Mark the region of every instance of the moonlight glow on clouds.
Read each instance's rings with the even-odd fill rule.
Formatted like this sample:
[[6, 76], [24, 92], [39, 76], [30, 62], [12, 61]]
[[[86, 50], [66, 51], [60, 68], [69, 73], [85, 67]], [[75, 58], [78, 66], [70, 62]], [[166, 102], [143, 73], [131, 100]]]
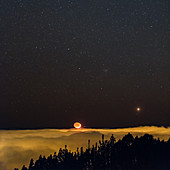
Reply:
[[92, 140], [91, 141], [91, 145], [101, 139], [102, 134], [105, 134], [105, 139], [109, 139], [113, 133], [117, 140], [129, 132], [136, 136], [136, 135], [140, 136], [146, 133], [152, 134], [155, 138], [159, 137], [161, 139], [168, 140], [170, 136], [170, 128], [158, 127], [149, 127], [144, 127], [129, 128], [115, 129], [84, 129], [86, 128], [78, 129], [52, 129], [30, 130], [0, 130], [0, 169], [6, 170], [10, 170], [16, 167], [21, 168], [21, 165], [25, 164], [28, 165], [30, 158], [37, 159], [40, 154], [47, 156], [54, 153], [58, 151], [60, 147], [64, 148], [64, 145], [67, 145], [69, 150], [75, 151], [77, 147], [82, 147], [86, 148], [88, 139]]

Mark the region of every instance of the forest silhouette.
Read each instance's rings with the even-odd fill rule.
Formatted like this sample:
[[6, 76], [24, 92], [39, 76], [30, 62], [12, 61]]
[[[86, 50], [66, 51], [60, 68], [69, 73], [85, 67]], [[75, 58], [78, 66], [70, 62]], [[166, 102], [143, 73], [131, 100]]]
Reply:
[[[129, 133], [117, 141], [113, 135], [110, 138], [110, 140], [104, 140], [104, 135], [102, 135], [102, 139], [97, 143], [91, 147], [89, 139], [88, 142], [88, 148], [83, 151], [83, 147], [77, 148], [77, 152], [72, 152], [68, 150], [67, 146], [66, 144], [64, 149], [60, 148], [58, 153], [55, 152], [54, 154], [47, 157], [40, 155], [38, 160], [34, 161], [32, 158], [28, 167], [23, 164], [22, 170], [170, 170], [170, 137], [168, 141], [153, 138], [153, 136], [149, 134], [146, 134], [140, 137], [136, 136], [136, 137]], [[13, 169], [18, 170], [18, 168]]]

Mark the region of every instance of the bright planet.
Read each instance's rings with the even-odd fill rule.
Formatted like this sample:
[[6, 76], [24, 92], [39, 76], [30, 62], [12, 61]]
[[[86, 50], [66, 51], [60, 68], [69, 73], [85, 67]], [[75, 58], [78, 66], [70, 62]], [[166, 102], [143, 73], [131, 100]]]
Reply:
[[74, 128], [78, 129], [81, 128], [82, 124], [81, 126], [81, 123], [77, 122], [74, 123]]
[[140, 111], [141, 110], [139, 106], [137, 109], [137, 111]]

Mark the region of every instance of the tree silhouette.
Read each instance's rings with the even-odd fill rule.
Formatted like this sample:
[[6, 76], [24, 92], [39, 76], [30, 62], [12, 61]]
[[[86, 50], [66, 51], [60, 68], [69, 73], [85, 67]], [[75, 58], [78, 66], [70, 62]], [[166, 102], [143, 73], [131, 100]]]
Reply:
[[[82, 147], [77, 149], [74, 153], [68, 150], [66, 144], [64, 149], [60, 148], [58, 154], [55, 152], [54, 154], [47, 157], [40, 155], [38, 160], [35, 161], [35, 165], [33, 159], [31, 159], [28, 169], [24, 165], [21, 170], [115, 170], [137, 170], [135, 169], [142, 170], [170, 170], [170, 138], [166, 143], [164, 140], [160, 141], [160, 139], [154, 139], [152, 135], [146, 134], [140, 137], [134, 137], [129, 133], [121, 139], [116, 142], [116, 140], [113, 135], [110, 138], [110, 140], [104, 140], [104, 135], [102, 135], [102, 140], [101, 140], [90, 148], [90, 140], [88, 140], [88, 147], [84, 152]], [[13, 170], [17, 170], [16, 168]]]
[[30, 160], [29, 169], [31, 170], [33, 167], [34, 163], [33, 159]]

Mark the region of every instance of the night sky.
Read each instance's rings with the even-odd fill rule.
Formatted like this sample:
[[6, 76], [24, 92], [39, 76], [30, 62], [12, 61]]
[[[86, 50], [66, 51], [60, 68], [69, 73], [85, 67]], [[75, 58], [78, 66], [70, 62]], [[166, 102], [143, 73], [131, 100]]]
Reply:
[[[50, 0], [0, 0], [0, 128], [20, 128], [71, 127], [75, 121], [80, 121], [85, 127], [121, 127], [145, 125], [159, 125], [170, 126], [170, 52], [168, 48], [170, 46], [169, 39], [170, 26], [169, 13], [169, 4], [168, 0]], [[137, 107], [140, 107], [141, 111], [137, 111]]]

